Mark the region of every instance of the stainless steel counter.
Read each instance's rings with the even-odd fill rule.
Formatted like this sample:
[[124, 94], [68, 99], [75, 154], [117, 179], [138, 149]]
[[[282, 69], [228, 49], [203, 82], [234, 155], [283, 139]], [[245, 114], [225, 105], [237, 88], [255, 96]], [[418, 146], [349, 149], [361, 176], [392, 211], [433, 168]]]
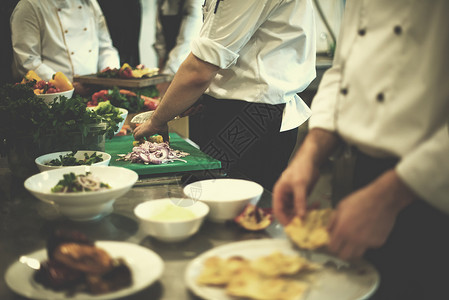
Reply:
[[[125, 241], [139, 244], [156, 252], [161, 256], [165, 264], [165, 269], [159, 281], [144, 290], [125, 299], [167, 299], [172, 300], [197, 299], [187, 288], [184, 282], [184, 274], [187, 264], [198, 255], [217, 246], [235, 241], [271, 237], [284, 237], [282, 229], [277, 223], [273, 223], [266, 231], [258, 232], [248, 232], [241, 229], [234, 224], [219, 224], [206, 221], [198, 233], [186, 241], [178, 243], [163, 243], [141, 234], [139, 230], [139, 223], [133, 212], [134, 207], [141, 202], [153, 199], [182, 196], [182, 190], [181, 175], [176, 175], [142, 179], [124, 196], [116, 200], [113, 213], [98, 221], [84, 222], [76, 222], [70, 221], [60, 215], [53, 207], [38, 200], [28, 193], [23, 187], [23, 181], [14, 179], [8, 169], [4, 158], [0, 158], [0, 273], [2, 277], [0, 284], [0, 300], [25, 299], [10, 290], [5, 283], [4, 274], [9, 265], [18, 259], [20, 255], [26, 254], [45, 247], [45, 239], [51, 231], [57, 228], [75, 229], [87, 233], [92, 239], [99, 240]], [[265, 190], [260, 201], [261, 206], [269, 206], [271, 202], [271, 194]]]

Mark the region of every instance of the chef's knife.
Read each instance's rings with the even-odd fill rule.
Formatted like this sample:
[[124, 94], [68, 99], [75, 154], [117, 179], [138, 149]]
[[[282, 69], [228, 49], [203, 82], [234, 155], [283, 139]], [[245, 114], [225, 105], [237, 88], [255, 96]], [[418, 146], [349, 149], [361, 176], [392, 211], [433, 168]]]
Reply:
[[133, 123], [137, 124], [141, 124], [150, 119], [154, 111], [148, 111], [137, 114], [133, 117], [130, 122]]

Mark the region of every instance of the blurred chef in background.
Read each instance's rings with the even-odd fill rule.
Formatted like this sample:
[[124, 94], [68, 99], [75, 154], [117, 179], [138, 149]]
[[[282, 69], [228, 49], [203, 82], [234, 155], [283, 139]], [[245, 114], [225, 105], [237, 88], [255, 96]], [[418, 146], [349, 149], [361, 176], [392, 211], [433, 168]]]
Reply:
[[[190, 52], [190, 44], [194, 38], [198, 37], [202, 24], [202, 5], [205, 0], [157, 0], [157, 6], [156, 29], [156, 38], [154, 46], [158, 57], [158, 66], [160, 73], [174, 76], [182, 62], [185, 60]], [[156, 85], [161, 97], [165, 94], [170, 82], [166, 82]]]
[[[333, 65], [324, 75], [312, 104], [312, 116], [309, 122], [310, 130], [304, 142], [274, 188], [273, 203], [275, 215], [282, 224], [286, 225], [295, 214], [303, 218], [306, 212], [307, 198], [317, 180], [321, 165], [332, 155], [337, 163], [344, 166], [344, 172], [337, 172], [344, 181], [353, 187], [336, 205], [334, 217], [329, 227], [330, 237], [329, 250], [344, 259], [355, 259], [363, 257], [373, 263], [380, 272], [380, 286], [375, 296], [369, 299], [383, 300], [422, 299], [449, 299], [449, 254], [449, 117], [449, 17], [449, 2], [445, 0], [422, 1], [388, 0], [365, 1], [347, 1], [344, 19]], [[340, 147], [340, 155], [335, 155]]]
[[306, 121], [310, 114], [310, 110], [297, 94], [306, 88], [315, 77], [316, 39], [313, 7], [311, 0], [293, 0], [289, 1], [273, 0], [205, 0], [203, 6], [204, 22], [199, 37], [193, 40], [190, 54], [178, 70], [160, 105], [148, 121], [135, 129], [134, 136], [138, 139], [160, 133], [167, 134], [167, 122], [187, 110], [205, 93], [200, 102], [204, 108], [199, 115], [203, 130], [201, 134], [202, 140], [198, 141], [202, 151], [221, 161], [224, 169], [230, 172], [240, 172], [270, 189], [287, 164], [296, 142], [297, 134], [297, 127]]
[[[96, 0], [21, 0], [12, 13], [11, 22], [13, 56], [13, 75], [17, 80], [24, 76], [28, 70], [33, 70], [44, 80], [48, 81], [58, 71], [63, 72], [71, 81], [75, 75], [83, 75], [95, 73], [107, 67], [114, 68], [120, 68], [118, 51], [113, 47], [111, 39], [102, 11]], [[82, 94], [86, 92], [83, 87], [75, 82], [75, 91]]]

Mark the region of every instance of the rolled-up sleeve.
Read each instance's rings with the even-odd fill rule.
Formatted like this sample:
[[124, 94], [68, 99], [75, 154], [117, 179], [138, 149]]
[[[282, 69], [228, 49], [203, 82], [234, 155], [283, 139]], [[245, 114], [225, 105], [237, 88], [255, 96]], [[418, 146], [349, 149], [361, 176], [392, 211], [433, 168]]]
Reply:
[[268, 15], [272, 6], [266, 0], [254, 1], [228, 0], [224, 1], [212, 0], [205, 3], [203, 7], [204, 21], [199, 37], [193, 40], [191, 44], [191, 49], [193, 54], [200, 59], [224, 69], [231, 67], [237, 62], [240, 50], [245, 46], [264, 20]]
[[223, 69], [229, 68], [230, 66], [234, 65], [236, 61], [239, 56], [238, 54], [230, 50], [218, 43], [206, 38], [198, 38], [193, 41], [191, 45], [192, 53], [194, 55], [198, 58], [209, 63], [219, 67]]

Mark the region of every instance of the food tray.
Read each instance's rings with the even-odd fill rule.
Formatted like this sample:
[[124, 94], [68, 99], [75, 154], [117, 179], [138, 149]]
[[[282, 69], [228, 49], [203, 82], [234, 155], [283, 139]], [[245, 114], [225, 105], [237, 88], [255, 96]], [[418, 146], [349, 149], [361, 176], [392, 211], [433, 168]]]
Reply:
[[101, 85], [102, 86], [112, 87], [114, 86], [132, 88], [138, 88], [150, 86], [165, 82], [172, 81], [172, 75], [167, 75], [161, 74], [150, 77], [137, 78], [133, 79], [111, 78], [107, 78], [99, 77], [94, 74], [90, 74], [92, 75], [76, 76], [73, 79], [74, 82], [79, 82], [85, 84]]

